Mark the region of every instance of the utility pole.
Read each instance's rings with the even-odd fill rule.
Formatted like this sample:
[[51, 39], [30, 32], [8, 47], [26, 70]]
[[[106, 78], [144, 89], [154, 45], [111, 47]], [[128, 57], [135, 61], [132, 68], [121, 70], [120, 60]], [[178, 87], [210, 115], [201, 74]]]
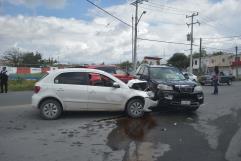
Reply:
[[134, 34], [133, 32], [134, 26], [133, 27], [134, 22], [134, 18], [132, 14], [132, 62], [134, 62], [134, 56], [133, 52], [134, 54], [133, 49], [133, 40]]
[[201, 64], [202, 50], [202, 38], [200, 38], [200, 43], [199, 56], [199, 73], [200, 75], [202, 70], [201, 69]]
[[191, 24], [191, 29], [190, 40], [191, 44], [190, 42], [191, 49], [190, 47], [190, 73], [193, 73], [193, 59], [192, 55], [193, 49], [193, 25], [195, 24], [199, 24], [200, 26], [200, 24], [197, 20], [194, 24], [193, 20], [195, 16], [198, 16], [198, 12], [196, 13], [194, 13], [190, 16], [187, 15], [186, 18], [191, 18], [191, 23], [188, 24], [187, 22], [188, 28]]
[[236, 79], [238, 79], [238, 63], [239, 63], [237, 54], [238, 52], [238, 47], [236, 45], [235, 49], [236, 53], [235, 61], [236, 65]]
[[[144, 1], [149, 1], [147, 0], [137, 0], [132, 3], [131, 4], [135, 6], [135, 18], [134, 33], [134, 43], [133, 58], [134, 70], [136, 70], [137, 64], [137, 35], [138, 27], [137, 29], [139, 21], [141, 17], [138, 19], [138, 4], [143, 2]], [[141, 16], [147, 12], [144, 11]]]

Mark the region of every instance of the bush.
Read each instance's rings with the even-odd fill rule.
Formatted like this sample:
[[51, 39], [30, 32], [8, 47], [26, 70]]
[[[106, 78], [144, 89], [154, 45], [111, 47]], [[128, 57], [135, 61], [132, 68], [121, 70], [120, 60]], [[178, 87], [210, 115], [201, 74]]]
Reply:
[[35, 86], [36, 81], [30, 80], [25, 80], [20, 78], [20, 79], [15, 80], [11, 80], [8, 82], [9, 86], [9, 91], [22, 91], [33, 90], [34, 88], [34, 84]]

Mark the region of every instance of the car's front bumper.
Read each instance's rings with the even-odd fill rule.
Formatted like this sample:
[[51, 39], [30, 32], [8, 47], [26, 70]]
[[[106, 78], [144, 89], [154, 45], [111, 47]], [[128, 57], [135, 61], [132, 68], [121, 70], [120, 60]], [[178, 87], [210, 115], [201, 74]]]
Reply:
[[152, 110], [151, 109], [152, 107], [156, 107], [158, 105], [158, 101], [155, 101], [148, 97], [144, 98], [145, 99], [144, 102], [145, 100], [144, 111], [147, 112], [151, 112]]
[[200, 106], [204, 101], [204, 97], [203, 92], [197, 92], [187, 93], [183, 93], [172, 91], [168, 91], [170, 92], [160, 92], [157, 94], [158, 102], [158, 106], [162, 107], [166, 106], [164, 107], [184, 108], [195, 108]]

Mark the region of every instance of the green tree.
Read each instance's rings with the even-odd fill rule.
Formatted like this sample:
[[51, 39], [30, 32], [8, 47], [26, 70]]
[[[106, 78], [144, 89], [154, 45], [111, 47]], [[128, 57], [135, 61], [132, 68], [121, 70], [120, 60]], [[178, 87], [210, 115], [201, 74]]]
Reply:
[[129, 70], [132, 66], [132, 63], [128, 61], [125, 61], [123, 62], [118, 65], [121, 69]]
[[54, 59], [49, 57], [48, 59], [41, 59], [40, 62], [41, 66], [52, 66], [56, 65], [57, 61], [57, 60]]
[[187, 56], [183, 53], [176, 53], [168, 60], [168, 64], [170, 64], [180, 69], [184, 69], [188, 67], [189, 65], [189, 60]]
[[36, 67], [40, 66], [41, 60], [42, 60], [42, 56], [41, 54], [37, 52], [36, 53], [30, 52], [26, 52], [28, 53], [24, 53], [22, 56], [22, 61], [23, 59], [22, 64], [25, 66], [32, 67]]
[[[193, 57], [194, 58], [199, 58], [200, 56], [199, 52], [194, 52]], [[206, 50], [202, 50], [201, 55], [201, 57], [203, 57], [207, 56], [207, 54]]]
[[224, 52], [220, 51], [216, 52], [212, 52], [214, 53], [211, 55], [215, 56], [220, 55], [224, 55]]

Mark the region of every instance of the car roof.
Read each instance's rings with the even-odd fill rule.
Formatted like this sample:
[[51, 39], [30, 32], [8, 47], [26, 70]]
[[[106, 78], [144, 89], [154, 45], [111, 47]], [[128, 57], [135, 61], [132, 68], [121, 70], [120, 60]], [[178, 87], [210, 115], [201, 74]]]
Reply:
[[92, 68], [105, 67], [117, 67], [114, 65], [88, 65], [84, 67], [88, 68]]
[[145, 64], [141, 64], [141, 66], [145, 66], [153, 68], [152, 67], [154, 68], [159, 67], [173, 68], [174, 68], [176, 67], [165, 65], [153, 65]]
[[86, 68], [65, 68], [63, 69], [59, 69], [50, 71], [50, 73], [55, 73], [70, 72], [94, 72], [103, 73], [104, 71], [96, 69]]

